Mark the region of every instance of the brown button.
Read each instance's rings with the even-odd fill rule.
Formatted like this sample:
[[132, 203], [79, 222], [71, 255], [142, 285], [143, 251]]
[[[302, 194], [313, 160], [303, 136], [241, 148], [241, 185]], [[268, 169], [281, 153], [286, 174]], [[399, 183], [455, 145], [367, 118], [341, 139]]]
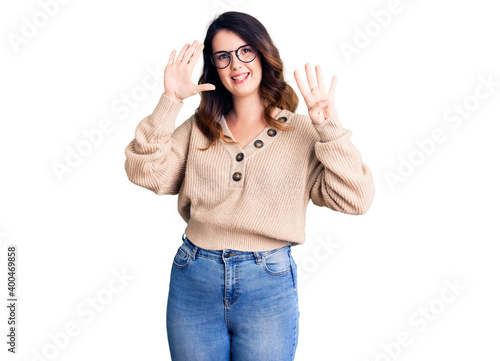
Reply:
[[277, 132], [276, 131], [275, 129], [269, 129], [267, 132], [268, 136], [273, 137], [275, 136]]
[[241, 180], [242, 176], [243, 175], [239, 172], [235, 172], [232, 176], [233, 180], [237, 181]]
[[243, 153], [242, 153], [238, 153], [236, 157], [236, 159], [239, 163], [242, 159], [243, 161], [244, 155]]
[[287, 122], [288, 118], [287, 120], [287, 117], [281, 117], [277, 119], [284, 122]]
[[257, 140], [254, 142], [254, 146], [257, 148], [261, 148], [263, 145], [264, 144], [262, 140]]

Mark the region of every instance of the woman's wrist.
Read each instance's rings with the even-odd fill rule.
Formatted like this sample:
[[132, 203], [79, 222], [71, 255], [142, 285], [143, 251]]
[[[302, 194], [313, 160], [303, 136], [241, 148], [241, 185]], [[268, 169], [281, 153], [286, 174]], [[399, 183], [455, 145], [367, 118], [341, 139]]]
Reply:
[[174, 95], [169, 93], [164, 92], [163, 94], [168, 97], [177, 102], [182, 103], [182, 102], [184, 100], [180, 99]]

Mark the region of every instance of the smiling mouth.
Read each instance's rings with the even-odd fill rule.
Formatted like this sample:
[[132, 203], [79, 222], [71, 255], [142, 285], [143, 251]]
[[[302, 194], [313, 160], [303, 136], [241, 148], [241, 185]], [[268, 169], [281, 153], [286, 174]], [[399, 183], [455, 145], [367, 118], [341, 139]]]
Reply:
[[246, 74], [242, 76], [236, 77], [232, 77], [230, 78], [237, 82], [244, 80], [249, 76], [249, 73]]

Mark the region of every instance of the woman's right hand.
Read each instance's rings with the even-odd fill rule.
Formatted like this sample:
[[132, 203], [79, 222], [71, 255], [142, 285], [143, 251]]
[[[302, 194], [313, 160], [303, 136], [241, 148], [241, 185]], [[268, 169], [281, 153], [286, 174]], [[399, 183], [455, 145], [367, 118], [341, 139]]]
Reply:
[[176, 50], [173, 50], [171, 54], [167, 65], [164, 71], [164, 86], [165, 90], [164, 94], [179, 102], [202, 91], [206, 91], [215, 90], [215, 85], [208, 83], [197, 85], [192, 82], [192, 72], [195, 65], [203, 50], [204, 44], [201, 42], [194, 53], [194, 49], [199, 42], [195, 40], [192, 45], [186, 44], [181, 50], [176, 60], [174, 62]]

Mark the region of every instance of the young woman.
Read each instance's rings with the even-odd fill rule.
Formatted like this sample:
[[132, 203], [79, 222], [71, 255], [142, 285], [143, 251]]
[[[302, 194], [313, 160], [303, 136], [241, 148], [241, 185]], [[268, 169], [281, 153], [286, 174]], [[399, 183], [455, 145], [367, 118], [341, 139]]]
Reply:
[[[178, 194], [178, 211], [187, 224], [181, 243], [172, 263], [166, 322], [171, 357], [173, 361], [246, 360], [293, 360], [298, 342], [299, 322], [297, 267], [291, 253], [291, 247], [304, 243], [305, 210], [309, 202], [348, 214], [364, 214], [374, 198], [374, 185], [371, 172], [350, 140], [352, 132], [341, 126], [334, 107], [335, 75], [328, 90], [324, 84], [320, 67], [316, 67], [316, 80], [308, 63], [305, 67], [308, 87], [304, 85], [297, 70], [294, 75], [308, 109], [308, 116], [294, 113], [299, 98], [283, 78], [283, 62], [267, 31], [257, 19], [242, 12], [228, 12], [221, 15], [210, 24], [203, 44], [186, 44], [177, 55], [173, 50], [164, 73], [164, 90], [154, 111], [138, 124], [134, 138], [126, 148], [126, 172], [131, 182], [161, 194]], [[202, 95], [200, 105], [194, 114], [175, 128], [175, 121], [185, 99], [196, 94]], [[198, 86], [191, 81], [192, 70], [202, 53], [204, 64]]]

